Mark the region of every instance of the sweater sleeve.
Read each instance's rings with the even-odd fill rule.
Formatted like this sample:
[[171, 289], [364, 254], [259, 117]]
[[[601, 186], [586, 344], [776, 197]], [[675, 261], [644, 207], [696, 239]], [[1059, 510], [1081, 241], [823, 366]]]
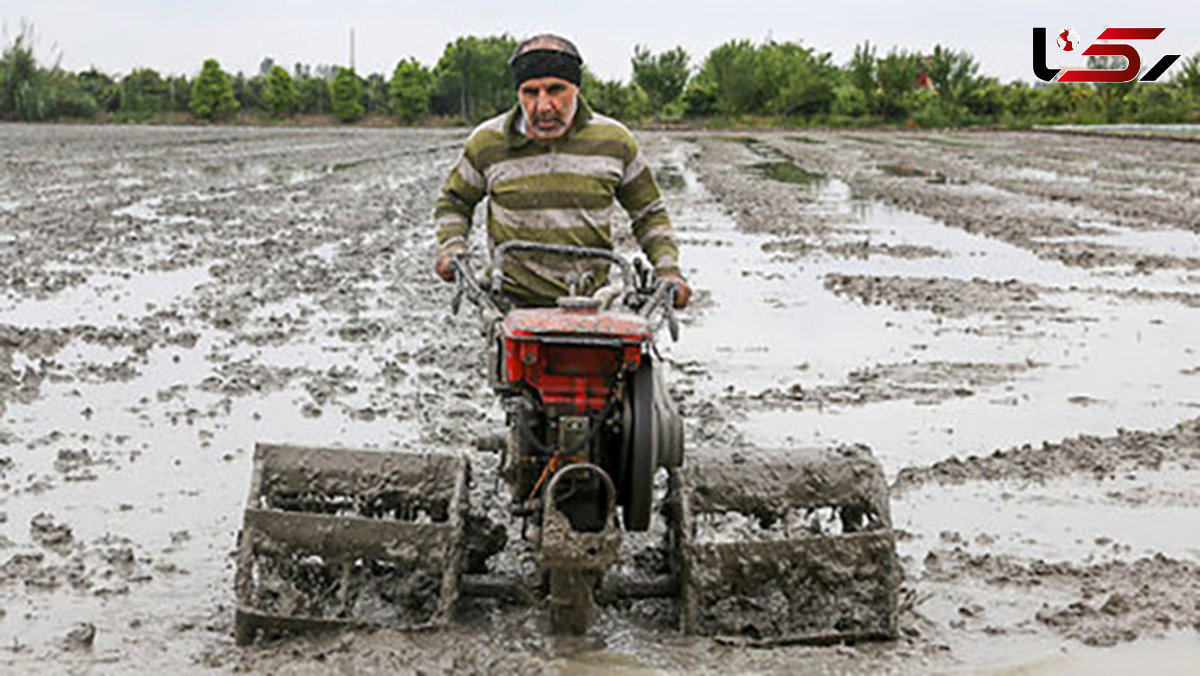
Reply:
[[649, 165], [631, 136], [629, 158], [626, 163], [623, 177], [617, 189], [617, 199], [632, 219], [632, 231], [637, 241], [658, 274], [679, 274], [678, 247], [671, 222], [659, 189]]
[[486, 184], [474, 157], [472, 139], [469, 139], [458, 161], [449, 174], [442, 188], [441, 193], [435, 204], [433, 216], [439, 253], [455, 246], [465, 247], [467, 237], [470, 231], [472, 217], [475, 207], [484, 197]]

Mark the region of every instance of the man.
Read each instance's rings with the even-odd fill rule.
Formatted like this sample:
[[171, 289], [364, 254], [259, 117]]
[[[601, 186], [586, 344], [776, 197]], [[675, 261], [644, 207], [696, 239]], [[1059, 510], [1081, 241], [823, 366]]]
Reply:
[[[660, 278], [677, 284], [676, 308], [685, 308], [691, 293], [678, 266], [678, 245], [653, 174], [628, 129], [615, 120], [593, 113], [579, 94], [583, 62], [573, 43], [555, 35], [539, 35], [520, 43], [509, 62], [518, 93], [519, 104], [510, 111], [480, 124], [469, 137], [459, 160], [448, 177], [434, 211], [439, 251], [433, 268], [444, 281], [453, 281], [452, 256], [464, 249], [475, 205], [486, 196], [488, 237], [491, 248], [512, 240], [612, 249], [613, 201], [619, 203], [632, 220], [632, 232]], [[605, 282], [607, 264], [536, 252], [520, 252], [504, 259], [505, 294], [521, 306], [549, 306], [568, 291], [564, 278], [571, 270], [591, 272], [597, 288]]]

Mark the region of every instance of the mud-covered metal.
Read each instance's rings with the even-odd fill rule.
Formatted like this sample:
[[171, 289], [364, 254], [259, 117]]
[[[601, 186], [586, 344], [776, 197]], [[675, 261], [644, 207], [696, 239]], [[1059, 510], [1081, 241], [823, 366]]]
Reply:
[[632, 313], [612, 311], [601, 312], [563, 308], [512, 309], [504, 318], [504, 329], [507, 335], [525, 337], [553, 335], [586, 335], [598, 337], [609, 337], [639, 343], [650, 338], [650, 324], [644, 317]]
[[676, 564], [681, 576], [681, 627], [683, 632], [724, 637], [759, 644], [820, 643], [894, 637], [897, 631], [897, 593], [900, 576], [882, 469], [864, 447], [833, 450], [792, 449], [757, 457], [728, 456], [690, 459], [682, 470], [671, 474], [671, 491], [679, 551]]
[[[551, 479], [546, 488], [547, 498], [544, 502], [538, 559], [551, 578], [549, 599], [551, 628], [556, 633], [581, 634], [587, 631], [593, 606], [593, 590], [607, 569], [618, 560], [622, 534], [615, 521], [616, 490], [611, 479], [600, 467], [586, 463], [577, 463], [561, 468]], [[575, 527], [568, 514], [559, 509], [556, 499], [560, 483], [580, 478], [599, 482], [603, 495], [602, 525], [596, 530], [582, 530]]]
[[461, 556], [467, 467], [459, 456], [259, 444], [255, 452], [253, 476], [241, 531], [235, 587], [237, 596], [236, 637], [239, 643], [250, 643], [261, 631], [294, 631], [354, 625], [382, 625], [412, 629], [442, 626], [448, 622], [457, 596]]

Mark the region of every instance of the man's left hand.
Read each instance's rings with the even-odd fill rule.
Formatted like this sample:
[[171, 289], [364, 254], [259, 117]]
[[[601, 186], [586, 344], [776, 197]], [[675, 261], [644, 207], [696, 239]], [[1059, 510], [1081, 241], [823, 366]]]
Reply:
[[690, 298], [692, 292], [690, 287], [681, 275], [672, 273], [660, 275], [660, 279], [665, 282], [670, 282], [676, 284], [676, 290], [674, 302], [675, 309], [682, 309], [686, 307]]

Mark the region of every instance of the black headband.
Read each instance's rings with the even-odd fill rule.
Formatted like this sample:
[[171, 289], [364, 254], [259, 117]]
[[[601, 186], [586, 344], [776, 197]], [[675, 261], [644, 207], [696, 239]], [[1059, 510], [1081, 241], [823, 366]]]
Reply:
[[556, 77], [567, 81], [577, 86], [581, 84], [582, 66], [582, 59], [563, 51], [548, 49], [534, 49], [517, 55], [510, 60], [510, 68], [517, 88], [526, 80], [543, 77]]

